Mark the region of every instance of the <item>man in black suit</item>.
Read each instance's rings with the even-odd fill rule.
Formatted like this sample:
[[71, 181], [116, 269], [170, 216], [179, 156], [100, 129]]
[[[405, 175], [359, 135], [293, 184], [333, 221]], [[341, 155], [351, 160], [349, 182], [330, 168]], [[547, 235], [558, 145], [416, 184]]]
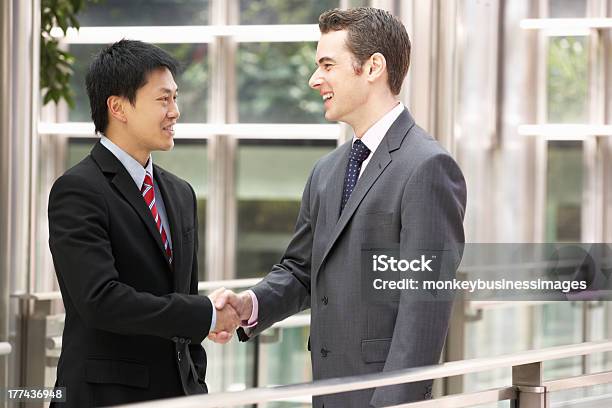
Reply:
[[173, 148], [174, 126], [180, 115], [177, 104], [177, 86], [174, 80], [177, 62], [159, 47], [137, 41], [122, 40], [102, 50], [90, 65], [86, 80], [93, 122], [101, 138], [88, 156], [58, 179], [51, 190], [48, 209], [50, 232], [49, 242], [66, 312], [62, 351], [57, 370], [57, 387], [66, 387], [66, 407], [102, 406], [207, 392], [205, 381], [206, 355], [201, 343], [210, 332], [228, 332], [237, 326], [238, 319], [234, 309], [215, 310], [211, 302], [219, 292], [215, 292], [208, 297], [198, 295], [196, 194], [188, 183], [152, 163], [151, 152]]

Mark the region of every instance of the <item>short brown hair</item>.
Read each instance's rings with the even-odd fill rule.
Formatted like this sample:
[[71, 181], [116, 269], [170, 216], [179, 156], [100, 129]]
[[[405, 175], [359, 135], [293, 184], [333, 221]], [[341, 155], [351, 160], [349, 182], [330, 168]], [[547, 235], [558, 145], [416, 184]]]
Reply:
[[409, 68], [411, 44], [409, 37], [403, 24], [396, 17], [384, 10], [368, 7], [361, 7], [347, 10], [335, 9], [329, 10], [321, 14], [319, 18], [319, 27], [322, 34], [334, 31], [347, 30], [346, 46], [358, 62], [357, 71], [370, 56], [377, 52], [381, 53], [387, 61], [388, 81], [391, 91], [396, 95], [400, 93], [401, 87]]

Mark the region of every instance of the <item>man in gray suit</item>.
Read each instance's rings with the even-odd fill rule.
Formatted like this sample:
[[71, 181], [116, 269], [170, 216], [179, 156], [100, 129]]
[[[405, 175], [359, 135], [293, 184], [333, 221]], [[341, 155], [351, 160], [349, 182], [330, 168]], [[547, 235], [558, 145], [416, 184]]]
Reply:
[[[294, 235], [282, 259], [260, 283], [239, 295], [228, 291], [215, 302], [218, 309], [228, 302], [238, 311], [246, 327], [238, 332], [242, 340], [248, 340], [282, 319], [311, 307], [311, 332], [309, 341], [314, 380], [395, 370], [438, 363], [450, 317], [451, 301], [425, 301], [407, 291], [401, 291], [395, 302], [372, 303], [362, 296], [362, 251], [373, 244], [377, 246], [398, 245], [401, 253], [442, 249], [453, 273], [459, 263], [464, 234], [462, 225], [466, 201], [466, 187], [461, 171], [453, 159], [435, 140], [416, 124], [408, 111], [397, 98], [409, 66], [410, 42], [403, 24], [386, 11], [372, 8], [359, 8], [348, 10], [329, 10], [319, 17], [319, 26], [322, 34], [317, 49], [317, 67], [308, 84], [322, 96], [327, 121], [343, 121], [353, 127], [354, 137], [317, 162], [306, 184]], [[314, 407], [378, 407], [431, 398], [431, 381], [314, 397]]]

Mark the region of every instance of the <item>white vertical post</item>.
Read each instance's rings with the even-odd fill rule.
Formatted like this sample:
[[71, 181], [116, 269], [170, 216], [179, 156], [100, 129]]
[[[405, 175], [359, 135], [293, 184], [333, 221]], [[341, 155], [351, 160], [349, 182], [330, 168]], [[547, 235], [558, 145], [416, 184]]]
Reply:
[[[215, 135], [209, 138], [208, 150], [209, 168], [209, 186], [208, 191], [206, 247], [207, 267], [207, 279], [212, 280], [230, 279], [234, 277], [235, 269], [236, 213], [235, 180], [235, 153], [237, 143], [231, 135]], [[216, 37], [210, 45], [209, 56], [211, 75], [208, 121], [211, 123], [220, 124], [235, 122], [237, 118], [237, 93], [235, 77], [235, 62], [236, 44], [231, 37]], [[238, 6], [236, 1], [213, 0], [211, 4], [211, 24], [218, 25], [234, 24], [238, 22]]]
[[[0, 321], [0, 342], [9, 342], [9, 284], [11, 242], [10, 225], [11, 213], [11, 132], [13, 108], [11, 101], [11, 87], [6, 85], [11, 83], [12, 40], [13, 18], [12, 1], [3, 1], [0, 6], [0, 81], [3, 85], [0, 89], [0, 262]], [[0, 390], [8, 387], [8, 356], [0, 356]], [[5, 402], [0, 402], [0, 406], [4, 407]]]

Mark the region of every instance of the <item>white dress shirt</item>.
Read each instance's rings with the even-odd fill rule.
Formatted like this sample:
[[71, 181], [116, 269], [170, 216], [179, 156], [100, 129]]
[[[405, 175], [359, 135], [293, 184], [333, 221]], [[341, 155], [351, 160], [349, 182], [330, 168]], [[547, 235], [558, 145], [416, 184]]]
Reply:
[[[363, 161], [359, 175], [360, 178], [382, 140], [391, 126], [399, 116], [403, 112], [405, 108], [403, 104], [400, 101], [396, 106], [370, 127], [361, 138], [361, 140], [371, 152], [369, 156]], [[358, 139], [354, 134], [352, 144]]]

